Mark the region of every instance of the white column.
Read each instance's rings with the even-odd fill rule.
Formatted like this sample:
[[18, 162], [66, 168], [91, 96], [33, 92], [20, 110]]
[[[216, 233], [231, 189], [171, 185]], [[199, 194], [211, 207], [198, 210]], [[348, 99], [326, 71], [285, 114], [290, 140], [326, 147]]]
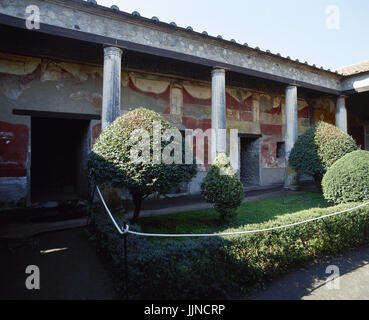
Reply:
[[298, 190], [298, 174], [289, 164], [289, 159], [290, 153], [298, 137], [298, 114], [297, 91], [297, 86], [287, 86], [285, 93], [286, 117], [285, 147], [286, 165], [284, 188], [287, 190]]
[[[103, 90], [102, 113], [102, 131], [113, 122], [116, 118], [120, 116], [121, 79], [121, 67], [122, 49], [112, 46], [108, 46], [104, 48], [104, 58], [103, 81]], [[121, 199], [122, 189], [114, 188], [110, 185], [103, 184], [102, 189], [103, 195], [108, 205], [114, 208], [121, 208]]]
[[112, 123], [116, 118], [120, 116], [121, 78], [121, 66], [122, 50], [119, 48], [111, 46], [104, 48], [104, 58], [103, 81], [103, 90], [102, 113], [102, 129], [104, 129]]
[[212, 71], [212, 129], [214, 129], [212, 132], [212, 152], [213, 158], [220, 153], [226, 153], [226, 107], [225, 84], [225, 69], [217, 68]]
[[347, 117], [346, 100], [346, 96], [339, 96], [337, 100], [336, 107], [336, 112], [335, 116], [336, 122], [336, 126], [341, 130], [346, 133], [348, 132], [347, 123]]

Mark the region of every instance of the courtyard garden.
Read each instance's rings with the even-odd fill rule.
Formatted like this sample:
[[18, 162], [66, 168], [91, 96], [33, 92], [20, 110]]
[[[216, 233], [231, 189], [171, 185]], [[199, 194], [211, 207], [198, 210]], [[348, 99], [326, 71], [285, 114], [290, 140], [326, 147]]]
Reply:
[[[290, 228], [247, 235], [229, 236], [209, 238], [179, 238], [175, 240], [164, 238], [147, 238], [129, 235], [127, 239], [128, 245], [128, 291], [130, 299], [224, 299], [249, 293], [262, 288], [271, 280], [305, 263], [369, 243], [369, 224], [368, 207], [344, 214]], [[237, 217], [227, 224], [219, 225], [216, 211], [212, 209], [139, 219], [138, 224], [129, 227], [133, 230], [151, 233], [211, 233], [255, 230], [290, 224], [318, 217], [351, 208], [363, 202], [334, 205], [328, 203], [320, 193], [316, 192], [283, 197], [278, 199], [269, 199], [246, 203], [240, 206]], [[100, 251], [111, 263], [118, 290], [124, 297], [124, 254], [123, 239], [115, 230], [105, 212], [100, 208], [95, 213], [92, 228], [92, 233]], [[121, 226], [125, 220], [124, 215], [118, 213], [114, 216]]]
[[[305, 263], [369, 243], [369, 207], [364, 205], [369, 199], [369, 152], [360, 150], [352, 138], [331, 125], [320, 122], [310, 128], [300, 137], [291, 153], [290, 163], [294, 169], [313, 176], [318, 192], [303, 192], [278, 198], [242, 203], [244, 196], [243, 187], [224, 154], [219, 154], [209, 169], [200, 190], [205, 201], [211, 203], [214, 208], [189, 212], [183, 212], [146, 218], [139, 216], [142, 201], [153, 193], [164, 193], [183, 182], [190, 181], [196, 172], [195, 165], [169, 163], [135, 162], [129, 161], [129, 152], [144, 141], [143, 136], [132, 144], [129, 134], [138, 127], [150, 130], [151, 121], [161, 121], [161, 128], [171, 127], [165, 120], [151, 111], [139, 109], [119, 118], [101, 134], [94, 147], [90, 160], [90, 178], [93, 184], [107, 183], [117, 187], [124, 187], [128, 189], [135, 205], [133, 218], [130, 222], [122, 212], [114, 211], [114, 217], [120, 226], [128, 222], [131, 231], [159, 234], [206, 234], [229, 233], [267, 229], [294, 224], [290, 227], [238, 235], [207, 237], [169, 238], [151, 238], [127, 234], [128, 260], [124, 260], [125, 254], [123, 237], [116, 231], [103, 207], [94, 205], [90, 234], [102, 254], [110, 261], [117, 289], [122, 295], [130, 299], [226, 299], [248, 294], [263, 287], [270, 281]], [[153, 132], [147, 134], [148, 157], [157, 146], [151, 137]], [[343, 213], [301, 224], [297, 223], [342, 212]], [[172, 141], [161, 143], [161, 149], [168, 149]], [[146, 150], [136, 153], [142, 159]], [[343, 211], [359, 207], [349, 212]]]

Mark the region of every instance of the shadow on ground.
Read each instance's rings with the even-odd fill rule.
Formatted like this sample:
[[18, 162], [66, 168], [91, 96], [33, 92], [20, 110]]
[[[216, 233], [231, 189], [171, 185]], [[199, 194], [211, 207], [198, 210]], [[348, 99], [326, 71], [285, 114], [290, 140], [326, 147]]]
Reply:
[[[75, 229], [44, 234], [24, 240], [0, 241], [0, 300], [16, 299], [29, 300], [37, 299], [42, 300], [91, 300], [116, 299], [115, 291], [106, 266], [88, 240], [83, 228]], [[40, 273], [40, 290], [26, 290], [25, 282], [29, 274], [24, 273], [28, 265], [35, 265], [39, 267]]]
[[[313, 264], [307, 265], [299, 270], [292, 272], [287, 275], [276, 280], [264, 291], [248, 298], [254, 300], [369, 300], [369, 247], [363, 247], [345, 253], [339, 256], [323, 260]], [[338, 266], [340, 276], [338, 282], [330, 282], [332, 289], [329, 288], [329, 278], [332, 274], [332, 271], [327, 272], [328, 266]], [[333, 284], [338, 284], [340, 288], [334, 288]]]

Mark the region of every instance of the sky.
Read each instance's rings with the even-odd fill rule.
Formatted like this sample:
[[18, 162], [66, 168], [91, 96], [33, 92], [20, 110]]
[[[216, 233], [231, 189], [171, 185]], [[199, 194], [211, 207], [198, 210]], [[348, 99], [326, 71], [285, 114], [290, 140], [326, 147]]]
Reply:
[[169, 23], [173, 20], [178, 26], [185, 27], [190, 26], [197, 32], [207, 31], [212, 36], [222, 35], [223, 39], [234, 39], [241, 44], [246, 43], [252, 47], [256, 47], [286, 56], [321, 67], [334, 70], [338, 68], [369, 60], [369, 0], [237, 0], [130, 0], [97, 0], [98, 4], [109, 7], [114, 4], [118, 6], [120, 10], [130, 13], [137, 11], [143, 16], [149, 18], [156, 15], [160, 21]]

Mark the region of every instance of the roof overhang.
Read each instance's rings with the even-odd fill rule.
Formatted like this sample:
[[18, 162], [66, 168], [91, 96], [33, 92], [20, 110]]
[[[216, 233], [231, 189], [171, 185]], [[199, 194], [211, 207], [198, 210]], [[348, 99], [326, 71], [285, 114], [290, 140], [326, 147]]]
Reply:
[[342, 81], [342, 93], [348, 95], [365, 92], [369, 92], [369, 72], [366, 72], [362, 73], [351, 76], [344, 77]]
[[115, 45], [126, 48], [128, 51], [153, 55], [208, 67], [222, 67], [232, 72], [273, 81], [284, 84], [293, 85], [320, 92], [337, 95], [341, 94], [341, 84], [342, 76], [330, 72], [319, 70], [309, 66], [272, 55], [232, 43], [224, 43], [218, 39], [214, 40], [194, 33], [177, 29], [171, 31], [167, 24], [154, 23], [144, 18], [137, 19], [125, 13], [112, 11], [104, 7], [93, 5], [77, 0], [22, 0], [15, 0], [0, 8], [0, 24], [25, 29], [27, 16], [25, 8], [29, 5], [36, 5], [40, 7], [41, 22], [39, 30], [32, 31], [103, 45]]

